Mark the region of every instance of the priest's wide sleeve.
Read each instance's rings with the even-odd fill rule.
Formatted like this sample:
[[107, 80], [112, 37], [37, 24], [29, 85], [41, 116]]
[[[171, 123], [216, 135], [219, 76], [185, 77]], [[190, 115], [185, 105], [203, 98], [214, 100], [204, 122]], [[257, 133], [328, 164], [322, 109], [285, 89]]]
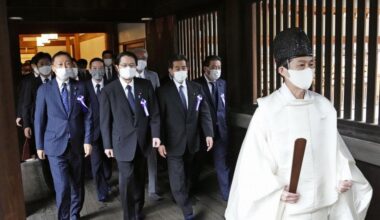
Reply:
[[259, 107], [252, 118], [240, 151], [236, 167], [228, 203], [225, 215], [227, 220], [248, 220], [277, 219], [278, 212], [280, 212], [280, 199], [283, 189], [286, 184], [280, 181], [275, 174], [277, 169], [277, 165], [268, 145], [269, 139], [265, 121], [265, 111]]

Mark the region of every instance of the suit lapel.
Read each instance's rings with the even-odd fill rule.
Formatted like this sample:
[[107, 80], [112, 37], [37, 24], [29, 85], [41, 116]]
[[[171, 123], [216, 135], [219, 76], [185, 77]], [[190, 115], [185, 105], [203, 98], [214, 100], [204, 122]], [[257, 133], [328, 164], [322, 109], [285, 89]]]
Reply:
[[135, 78], [134, 83], [134, 89], [135, 105], [136, 113], [137, 115], [140, 110], [140, 104], [143, 92], [143, 90], [139, 80], [138, 79], [136, 80]]
[[203, 87], [203, 89], [205, 92], [206, 97], [207, 95], [208, 103], [211, 103], [211, 107], [213, 107], [215, 109], [218, 107], [214, 106], [214, 102], [212, 101], [213, 99], [212, 100], [212, 95], [210, 91], [208, 83], [204, 77], [202, 77], [201, 82], [203, 83], [201, 83]]
[[174, 82], [172, 81], [168, 83], [170, 83], [170, 92], [174, 95], [173, 98], [175, 103], [181, 110], [181, 111], [185, 117], [185, 111], [180, 97], [179, 92]]
[[60, 90], [59, 89], [58, 83], [56, 79], [55, 79], [48, 85], [52, 87], [52, 89], [51, 89], [53, 92], [54, 96], [58, 97], [59, 98], [53, 100], [57, 101], [59, 106], [63, 113], [67, 115], [66, 111], [63, 104]]
[[188, 108], [187, 110], [189, 114], [194, 108], [195, 100], [196, 102], [196, 96], [199, 95], [194, 92], [196, 92], [190, 83], [187, 82], [189, 81], [186, 81], [187, 85], [188, 99]]
[[132, 116], [133, 114], [133, 112], [128, 103], [128, 101], [123, 87], [119, 79], [118, 82], [116, 86], [117, 87], [116, 90], [117, 96], [123, 97], [122, 99], [124, 104], [121, 106], [124, 106], [127, 112], [129, 112]]
[[71, 113], [72, 113], [75, 106], [76, 100], [78, 89], [75, 82], [70, 80], [70, 103], [69, 116], [70, 118]]

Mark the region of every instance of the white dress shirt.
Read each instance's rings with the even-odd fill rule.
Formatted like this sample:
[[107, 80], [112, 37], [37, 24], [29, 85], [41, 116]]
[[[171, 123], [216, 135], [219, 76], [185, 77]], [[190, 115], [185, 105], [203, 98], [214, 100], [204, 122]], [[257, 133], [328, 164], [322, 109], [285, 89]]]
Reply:
[[129, 83], [126, 83], [120, 76], [119, 79], [121, 83], [126, 96], [128, 99], [128, 91], [127, 86], [130, 85], [131, 87], [131, 91], [133, 95], [134, 96], [135, 96], [134, 89], [134, 80], [132, 79], [133, 80]]
[[97, 87], [96, 87], [99, 83], [100, 87], [100, 91], [103, 89], [104, 85], [104, 81], [102, 78], [101, 82], [98, 82], [93, 79], [91, 79], [92, 83], [95, 93], [96, 93]]
[[61, 92], [62, 94], [63, 83], [66, 83], [66, 88], [68, 92], [70, 92], [69, 79], [65, 81], [61, 81], [57, 76], [56, 78], [58, 85], [60, 94]]
[[181, 84], [180, 84], [174, 80], [173, 81], [175, 84], [177, 88], [178, 92], [180, 92], [180, 88], [178, 88], [182, 85], [183, 86], [182, 90], [185, 96], [186, 101], [186, 105], [187, 107], [189, 106], [188, 103], [188, 96], [187, 87], [186, 80]]

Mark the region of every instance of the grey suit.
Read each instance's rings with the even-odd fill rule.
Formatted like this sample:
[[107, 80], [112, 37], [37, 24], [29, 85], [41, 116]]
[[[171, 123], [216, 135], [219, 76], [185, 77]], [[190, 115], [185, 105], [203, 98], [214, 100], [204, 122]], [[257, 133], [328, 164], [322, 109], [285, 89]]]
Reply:
[[[148, 170], [148, 190], [149, 194], [157, 194], [157, 184], [158, 186], [157, 179], [157, 152], [156, 150], [152, 150], [148, 156], [147, 160]], [[155, 91], [160, 85], [160, 83], [158, 75], [156, 72], [146, 69], [144, 71], [144, 78], [150, 81], [151, 82], [154, 89]]]

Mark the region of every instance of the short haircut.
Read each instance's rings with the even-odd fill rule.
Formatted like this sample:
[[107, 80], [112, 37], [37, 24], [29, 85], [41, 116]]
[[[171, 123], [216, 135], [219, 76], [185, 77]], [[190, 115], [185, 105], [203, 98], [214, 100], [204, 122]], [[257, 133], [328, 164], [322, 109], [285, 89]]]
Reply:
[[173, 67], [173, 63], [176, 61], [185, 61], [187, 66], [188, 62], [188, 60], [185, 55], [181, 54], [174, 54], [169, 60], [168, 64], [169, 68], [172, 68]]
[[102, 57], [106, 54], [110, 54], [112, 57], [113, 59], [114, 55], [114, 54], [112, 50], [104, 50], [102, 53]]
[[127, 56], [131, 57], [135, 60], [135, 64], [137, 64], [138, 60], [137, 56], [133, 53], [129, 51], [123, 51], [125, 52], [121, 52], [116, 58], [115, 63], [117, 65], [119, 65], [120, 61], [122, 57]]
[[91, 68], [92, 63], [95, 62], [99, 62], [103, 63], [103, 67], [104, 65], [104, 61], [100, 58], [96, 57], [96, 58], [91, 59], [89, 63], [89, 67]]
[[136, 54], [136, 53], [141, 52], [143, 52], [148, 58], [148, 53], [146, 49], [144, 48], [136, 48], [131, 51]]
[[36, 64], [37, 66], [37, 64], [39, 61], [39, 60], [43, 59], [47, 59], [51, 61], [52, 60], [52, 56], [51, 58], [50, 54], [42, 52], [38, 52], [38, 53], [34, 55], [30, 63], [32, 64]]
[[72, 61], [74, 61], [70, 54], [64, 51], [61, 51], [57, 52], [57, 53], [53, 55], [52, 59], [52, 63], [54, 63], [55, 58], [59, 56], [66, 56]]
[[209, 66], [211, 61], [218, 61], [222, 62], [222, 60], [219, 56], [215, 55], [209, 55], [211, 56], [207, 56], [203, 62], [202, 64], [204, 66], [202, 67]]
[[87, 68], [88, 61], [85, 59], [78, 59], [77, 62], [78, 67], [83, 68]]

